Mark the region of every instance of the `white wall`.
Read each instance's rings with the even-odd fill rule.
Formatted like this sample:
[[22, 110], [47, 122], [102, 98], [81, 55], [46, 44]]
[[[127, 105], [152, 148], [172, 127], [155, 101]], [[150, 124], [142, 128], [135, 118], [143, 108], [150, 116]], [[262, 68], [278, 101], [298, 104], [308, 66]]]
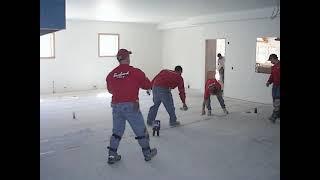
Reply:
[[[256, 37], [271, 36], [275, 37], [280, 35], [280, 21], [279, 17], [273, 20], [264, 18], [273, 9], [267, 9], [263, 10], [251, 11], [237, 14], [237, 18], [234, 22], [230, 14], [225, 16], [226, 21], [212, 19], [208, 18], [211, 23], [207, 23], [201, 19], [196, 19], [195, 24], [189, 24], [189, 27], [179, 27], [175, 29], [165, 29], [167, 26], [161, 26], [163, 31], [159, 31], [159, 26], [147, 24], [123, 23], [119, 23], [87, 21], [67, 21], [67, 29], [56, 33], [56, 57], [54, 60], [50, 59], [40, 59], [40, 94], [52, 93], [52, 81], [55, 82], [55, 92], [87, 90], [92, 89], [95, 84], [98, 88], [105, 88], [105, 77], [108, 72], [118, 65], [116, 58], [98, 58], [97, 44], [98, 33], [120, 33], [120, 47], [129, 49], [133, 51], [132, 57], [132, 65], [142, 69], [147, 75], [151, 79], [163, 68], [173, 69], [176, 65], [180, 65], [184, 68], [183, 76], [185, 80], [185, 86], [190, 85], [191, 88], [203, 90], [204, 85], [205, 63], [205, 39], [213, 39], [226, 38], [226, 41], [231, 43], [226, 45], [225, 95], [225, 96], [235, 98], [264, 103], [271, 103], [271, 88], [265, 87], [265, 83], [269, 75], [265, 74], [255, 73], [255, 63]], [[220, 19], [224, 18], [221, 14]], [[230, 67], [234, 67], [233, 71]]]
[[[225, 96], [235, 98], [264, 103], [272, 103], [271, 94], [271, 87], [267, 88], [265, 85], [269, 75], [265, 74], [255, 73], [256, 37], [262, 37], [269, 36], [273, 37], [280, 36], [280, 19], [278, 17], [272, 20], [260, 18], [260, 19], [241, 20], [199, 25], [196, 27], [190, 27], [164, 30], [162, 34], [163, 38], [163, 65], [169, 67], [178, 64], [185, 65], [183, 74], [185, 82], [189, 82], [192, 88], [203, 90], [204, 79], [205, 47], [205, 39], [211, 39], [226, 38], [226, 65], [225, 76]], [[230, 70], [232, 66], [234, 69]]]
[[205, 42], [202, 35], [203, 29], [202, 27], [194, 27], [196, 28], [175, 29], [171, 30], [163, 31], [162, 42], [162, 59], [163, 67], [169, 69], [173, 69], [177, 65], [181, 65], [183, 69], [183, 76], [185, 83], [185, 88], [190, 84], [190, 88], [199, 89], [204, 85], [203, 78], [204, 80], [205, 75], [204, 71], [205, 67]]
[[55, 81], [55, 92], [77, 91], [93, 89], [94, 84], [99, 88], [105, 88], [105, 77], [112, 69], [118, 65], [116, 58], [106, 57], [98, 57], [98, 33], [120, 33], [120, 48], [129, 48], [133, 53], [131, 56], [131, 65], [143, 70], [150, 79], [154, 77], [160, 70], [162, 66], [161, 61], [161, 36], [155, 25], [147, 24], [123, 23], [102, 22], [94, 21], [84, 21], [68, 20], [66, 30], [57, 32], [55, 36], [56, 59], [40, 59], [40, 94], [52, 93], [52, 82]]
[[265, 84], [269, 76], [268, 74], [255, 73], [256, 53], [256, 37], [276, 37], [280, 35], [280, 23], [279, 18], [272, 20], [268, 19], [264, 20], [258, 20], [243, 22], [237, 22], [208, 25], [205, 27], [204, 38], [213, 38], [226, 37], [226, 42], [230, 42], [230, 44], [226, 44], [226, 54], [225, 87], [225, 96], [237, 98], [252, 101], [266, 103], [272, 103], [271, 94], [271, 89], [266, 87]]

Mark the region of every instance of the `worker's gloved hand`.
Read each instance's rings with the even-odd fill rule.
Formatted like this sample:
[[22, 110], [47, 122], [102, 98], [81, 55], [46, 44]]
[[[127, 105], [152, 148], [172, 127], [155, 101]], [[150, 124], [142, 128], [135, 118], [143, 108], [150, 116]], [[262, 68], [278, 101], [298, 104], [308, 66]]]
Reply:
[[270, 83], [268, 82], [267, 81], [266, 86], [269, 87]]
[[145, 92], [150, 96], [151, 93], [151, 89], [149, 89]]
[[182, 109], [182, 110], [187, 111], [188, 109], [187, 105], [184, 103]]

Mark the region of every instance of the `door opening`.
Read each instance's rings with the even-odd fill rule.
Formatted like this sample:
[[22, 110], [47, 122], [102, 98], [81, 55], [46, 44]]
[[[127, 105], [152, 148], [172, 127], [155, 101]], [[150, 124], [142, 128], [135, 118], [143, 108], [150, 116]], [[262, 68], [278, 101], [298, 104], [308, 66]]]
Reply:
[[[205, 54], [205, 81], [211, 76], [215, 77], [220, 83], [222, 87], [223, 90], [224, 88], [224, 83], [225, 71], [224, 73], [225, 67], [225, 54], [226, 56], [225, 49], [225, 42], [226, 42], [225, 38], [220, 38], [222, 39], [207, 39], [205, 43], [206, 43]], [[219, 54], [222, 56], [218, 57], [218, 55]]]

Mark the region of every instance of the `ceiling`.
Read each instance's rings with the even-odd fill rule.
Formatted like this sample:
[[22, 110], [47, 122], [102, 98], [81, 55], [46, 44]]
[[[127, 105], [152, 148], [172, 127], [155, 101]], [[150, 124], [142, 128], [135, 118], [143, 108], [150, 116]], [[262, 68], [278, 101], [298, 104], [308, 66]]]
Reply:
[[222, 13], [255, 9], [273, 7], [277, 5], [280, 0], [66, 0], [66, 19], [90, 20], [124, 22], [154, 23], [154, 24], [165, 23], [184, 20], [191, 17], [209, 15]]

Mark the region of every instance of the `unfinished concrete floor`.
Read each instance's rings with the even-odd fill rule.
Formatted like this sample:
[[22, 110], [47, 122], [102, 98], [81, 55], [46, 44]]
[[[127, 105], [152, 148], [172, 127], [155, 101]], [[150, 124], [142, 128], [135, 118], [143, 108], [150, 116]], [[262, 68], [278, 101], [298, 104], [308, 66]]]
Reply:
[[[151, 146], [158, 148], [158, 155], [149, 162], [145, 162], [138, 144], [130, 127], [127, 122], [126, 131], [120, 144], [118, 151], [122, 156], [122, 160], [115, 165], [107, 165], [107, 148], [112, 128], [112, 120], [110, 104], [110, 95], [100, 90], [85, 92], [57, 94], [53, 96], [41, 96], [40, 163], [40, 172], [41, 180], [118, 180], [135, 179], [144, 180], [148, 179], [157, 180], [163, 179], [188, 180], [275, 180], [280, 179], [280, 121], [273, 125], [267, 119], [272, 111], [272, 104], [268, 105], [237, 100], [225, 97], [225, 102], [230, 114], [224, 115], [216, 98], [212, 98], [214, 113], [211, 117], [201, 116], [202, 92], [194, 90], [187, 90], [187, 103], [190, 108], [186, 112], [178, 110], [181, 104], [176, 88], [173, 92], [178, 120], [182, 122], [182, 126], [174, 128], [169, 128], [168, 121], [169, 117], [162, 105], [160, 106], [157, 119], [161, 120], [161, 126], [160, 137], [153, 137], [151, 128], [149, 128]], [[145, 95], [145, 91], [140, 91], [141, 110], [145, 119], [152, 102], [152, 96]], [[257, 106], [258, 113], [252, 113]], [[75, 112], [75, 119], [72, 117]]]

